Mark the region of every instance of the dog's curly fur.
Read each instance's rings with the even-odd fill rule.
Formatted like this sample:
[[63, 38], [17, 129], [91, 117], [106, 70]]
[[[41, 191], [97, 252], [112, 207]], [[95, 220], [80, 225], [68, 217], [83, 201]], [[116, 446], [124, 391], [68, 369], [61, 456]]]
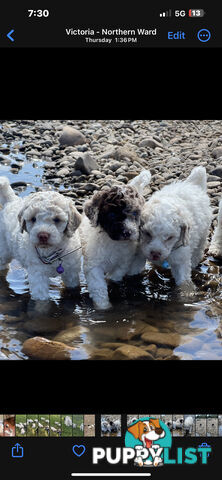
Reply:
[[212, 212], [209, 198], [207, 194], [206, 171], [204, 167], [196, 167], [192, 171], [189, 177], [184, 181], [178, 181], [164, 187], [159, 191], [154, 193], [150, 200], [145, 205], [142, 214], [141, 241], [140, 239], [142, 252], [150, 262], [160, 264], [166, 260], [171, 267], [172, 274], [177, 285], [187, 284], [191, 284], [191, 269], [196, 267], [202, 260], [212, 217]]
[[51, 191], [34, 193], [24, 198], [17, 197], [11, 188], [9, 182], [5, 177], [0, 177], [0, 201], [3, 207], [0, 211], [0, 239], [1, 243], [0, 252], [0, 269], [4, 269], [13, 258], [17, 259], [23, 267], [27, 270], [31, 295], [33, 299], [45, 300], [49, 298], [49, 277], [54, 277], [58, 275], [56, 269], [60, 263], [58, 259], [53, 264], [45, 264], [41, 262], [36, 251], [36, 246], [41, 256], [48, 256], [57, 250], [62, 249], [64, 253], [69, 252], [78, 248], [76, 252], [71, 253], [63, 258], [62, 261], [64, 272], [62, 276], [65, 285], [69, 287], [75, 287], [79, 285], [79, 274], [81, 262], [81, 246], [79, 237], [76, 231], [81, 221], [81, 216], [77, 211], [71, 199], [66, 198], [57, 192]]
[[133, 232], [136, 228], [131, 220], [131, 225], [127, 226], [127, 219], [129, 215], [139, 216], [140, 210], [144, 203], [144, 200], [133, 187], [129, 186], [125, 187], [114, 186], [114, 187], [95, 193], [91, 201], [87, 201], [84, 209], [85, 213], [90, 220], [92, 226], [97, 226], [99, 225], [107, 232], [111, 239], [116, 240], [122, 240], [127, 238], [127, 236], [133, 237]]
[[222, 258], [222, 200], [220, 200], [217, 221], [217, 225], [215, 229], [214, 233], [212, 237], [209, 249], [209, 254], [217, 258]]
[[[85, 203], [84, 210], [84, 215], [80, 230], [84, 260], [84, 270], [88, 285], [89, 293], [97, 309], [106, 309], [111, 306], [109, 300], [106, 279], [105, 277], [117, 282], [122, 280], [125, 275], [132, 275], [140, 273], [144, 267], [145, 263], [145, 257], [139, 254], [138, 249], [140, 218], [141, 211], [144, 204], [144, 198], [138, 192], [137, 188], [128, 184], [127, 186], [114, 186], [95, 193], [91, 199]], [[150, 182], [150, 172], [147, 177]]]

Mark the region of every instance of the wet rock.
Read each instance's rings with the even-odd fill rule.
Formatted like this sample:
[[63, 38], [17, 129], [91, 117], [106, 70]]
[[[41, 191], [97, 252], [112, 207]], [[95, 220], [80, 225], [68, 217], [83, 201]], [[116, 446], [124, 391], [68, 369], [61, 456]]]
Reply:
[[4, 323], [13, 324], [17, 324], [17, 326], [20, 322], [23, 325], [21, 321], [21, 318], [16, 316], [5, 315], [4, 318]]
[[77, 326], [63, 330], [57, 334], [54, 338], [55, 342], [56, 341], [62, 342], [69, 345], [73, 342], [78, 341], [80, 340], [83, 334], [87, 334], [89, 331], [89, 329], [85, 327], [79, 325]]
[[91, 360], [111, 360], [113, 355], [113, 351], [111, 349], [105, 348], [98, 349], [100, 348], [96, 349], [95, 348], [90, 357]]
[[108, 348], [114, 350], [122, 346], [125, 346], [125, 343], [117, 342], [104, 342], [106, 343], [102, 343], [101, 346], [103, 348]]
[[213, 149], [212, 154], [213, 158], [217, 159], [218, 158], [221, 156], [222, 156], [222, 147], [217, 147]]
[[84, 145], [85, 146], [81, 146], [77, 147], [77, 150], [81, 152], [86, 152], [88, 149], [88, 147]]
[[221, 177], [216, 175], [210, 174], [207, 180], [207, 182], [216, 181], [220, 181], [221, 183]]
[[220, 274], [220, 267], [216, 265], [211, 265], [208, 269], [208, 273], [213, 274]]
[[222, 179], [222, 166], [219, 166], [217, 167], [210, 172], [210, 175], [216, 175], [217, 177], [221, 177]]
[[67, 126], [63, 128], [63, 131], [61, 136], [59, 139], [60, 144], [63, 145], [70, 145], [68, 146], [80, 145], [86, 143], [86, 138], [80, 131], [69, 126]]
[[155, 356], [157, 351], [157, 346], [155, 344], [151, 344], [149, 345], [145, 347], [144, 347], [147, 352], [151, 353], [152, 356]]
[[129, 171], [124, 173], [125, 176], [128, 180], [129, 181], [134, 178], [139, 174], [139, 172], [133, 171]]
[[115, 350], [112, 357], [112, 360], [153, 360], [153, 357], [150, 353], [143, 349], [135, 346], [129, 345], [125, 345]]
[[[78, 177], [82, 175], [82, 172], [79, 170], [73, 170], [70, 175], [72, 177], [78, 176], [76, 177]], [[75, 180], [71, 180], [71, 183], [76, 180], [74, 179]]]
[[147, 332], [157, 332], [159, 331], [158, 327], [155, 326], [144, 322], [145, 324], [146, 325], [142, 324], [141, 323], [141, 327], [144, 327], [142, 331], [141, 329], [141, 333], [144, 332], [144, 333]]
[[114, 172], [120, 168], [122, 167], [122, 166], [121, 162], [113, 161], [111, 161], [106, 164], [106, 168], [107, 168]]
[[96, 341], [102, 338], [102, 340], [106, 339], [107, 342], [115, 343], [119, 340], [123, 342], [134, 338], [139, 336], [144, 331], [147, 326], [145, 322], [139, 320], [123, 324], [116, 324], [111, 326], [95, 325], [93, 331], [93, 336], [96, 340]]
[[216, 291], [219, 286], [219, 280], [214, 280], [212, 279], [210, 280], [204, 284], [202, 288], [204, 289], [202, 290], [206, 290], [210, 289], [214, 291]]
[[156, 352], [156, 357], [166, 358], [167, 357], [171, 356], [173, 354], [173, 350], [166, 348], [158, 348]]
[[210, 181], [212, 182], [208, 182], [207, 185], [208, 188], [212, 188], [219, 187], [221, 186], [221, 182], [219, 181]]
[[123, 176], [124, 175], [119, 175], [117, 178], [118, 182], [125, 183], [129, 182], [128, 181], [127, 177]]
[[8, 358], [4, 353], [0, 351], [0, 360], [7, 360]]
[[44, 168], [47, 169], [54, 169], [55, 167], [55, 163], [53, 162], [45, 162], [44, 164]]
[[88, 175], [93, 171], [91, 170], [96, 170], [99, 168], [97, 162], [87, 153], [77, 159], [75, 163], [75, 169], [80, 171], [85, 174]]
[[[179, 360], [179, 357], [176, 355], [172, 355], [169, 357], [164, 358], [165, 361], [169, 361], [168, 360], [172, 361]], [[162, 360], [161, 358], [160, 360]]]
[[10, 165], [11, 163], [11, 159], [8, 157], [4, 155], [0, 155], [0, 162], [4, 163], [6, 165]]
[[20, 165], [15, 163], [11, 163], [11, 168], [16, 169], [20, 169], [23, 167]]
[[125, 162], [127, 160], [131, 160], [132, 162], [136, 161], [140, 163], [141, 160], [135, 152], [131, 149], [124, 146], [125, 147], [117, 147], [105, 152], [101, 155], [101, 158], [112, 158], [117, 160], [121, 162]]
[[157, 147], [158, 147], [162, 148], [162, 144], [153, 138], [151, 137], [147, 137], [147, 138], [143, 140], [139, 143], [139, 147], [149, 147], [153, 149]]
[[22, 181], [17, 181], [19, 182], [12, 182], [11, 185], [12, 188], [23, 187], [27, 187], [27, 183]]
[[57, 171], [56, 175], [59, 177], [59, 176], [63, 176], [61, 177], [69, 175], [69, 169], [65, 167]]
[[11, 148], [7, 147], [0, 146], [0, 151], [4, 153], [6, 155], [8, 155], [10, 153], [10, 149]]
[[176, 347], [180, 344], [180, 335], [173, 333], [170, 334], [157, 332], [145, 331], [142, 335], [141, 337], [145, 342], [150, 343], [154, 343], [157, 345], [165, 345], [169, 346]]
[[84, 187], [84, 189], [88, 192], [92, 192], [90, 191], [94, 192], [92, 191], [97, 190], [100, 188], [96, 185], [98, 184], [92, 183], [87, 183]]
[[67, 360], [71, 359], [72, 354], [75, 349], [64, 344], [59, 342], [49, 340], [45, 338], [41, 337], [33, 337], [33, 338], [26, 340], [23, 345], [22, 351], [28, 356], [32, 359], [39, 360]]

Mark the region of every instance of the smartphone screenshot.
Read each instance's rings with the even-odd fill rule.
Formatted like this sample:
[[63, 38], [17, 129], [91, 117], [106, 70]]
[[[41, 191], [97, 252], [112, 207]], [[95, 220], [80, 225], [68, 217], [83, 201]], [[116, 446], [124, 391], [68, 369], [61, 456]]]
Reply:
[[1, 81], [0, 160], [0, 360], [1, 388], [0, 413], [0, 453], [2, 478], [70, 480], [74, 478], [141, 478], [166, 479], [219, 477], [222, 440], [222, 405], [220, 391], [222, 348], [222, 135], [220, 61], [222, 38], [220, 22], [222, 8], [208, 3], [192, 4], [177, 2], [104, 2], [93, 0], [80, 2], [7, 4], [2, 7], [0, 22]]

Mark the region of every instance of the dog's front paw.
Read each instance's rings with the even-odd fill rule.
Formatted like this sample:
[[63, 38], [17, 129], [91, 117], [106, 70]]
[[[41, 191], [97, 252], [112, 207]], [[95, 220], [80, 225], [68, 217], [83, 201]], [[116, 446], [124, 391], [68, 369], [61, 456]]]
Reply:
[[111, 308], [112, 308], [112, 304], [109, 302], [94, 302], [94, 305], [97, 310], [107, 310]]
[[143, 461], [141, 457], [137, 457], [134, 461], [134, 465], [141, 467], [143, 466]]
[[162, 464], [162, 460], [161, 457], [155, 457], [154, 460], [153, 464], [154, 462], [154, 466], [158, 466], [161, 462]]
[[33, 306], [30, 312], [28, 312], [28, 316], [30, 316], [30, 318], [33, 318], [33, 315], [34, 317], [36, 313], [39, 317], [39, 314], [44, 314], [46, 315], [50, 310], [51, 306], [50, 302], [39, 300], [35, 300], [34, 307]]
[[49, 295], [47, 294], [43, 294], [41, 295], [33, 293], [31, 295], [31, 299], [37, 301], [44, 302], [49, 300]]

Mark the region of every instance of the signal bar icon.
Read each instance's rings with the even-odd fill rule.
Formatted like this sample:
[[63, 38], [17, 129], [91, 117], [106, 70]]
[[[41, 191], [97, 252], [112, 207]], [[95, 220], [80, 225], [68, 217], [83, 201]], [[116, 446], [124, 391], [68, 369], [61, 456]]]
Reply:
[[172, 11], [170, 8], [170, 10], [163, 12], [158, 15], [161, 17], [171, 17], [172, 15]]

